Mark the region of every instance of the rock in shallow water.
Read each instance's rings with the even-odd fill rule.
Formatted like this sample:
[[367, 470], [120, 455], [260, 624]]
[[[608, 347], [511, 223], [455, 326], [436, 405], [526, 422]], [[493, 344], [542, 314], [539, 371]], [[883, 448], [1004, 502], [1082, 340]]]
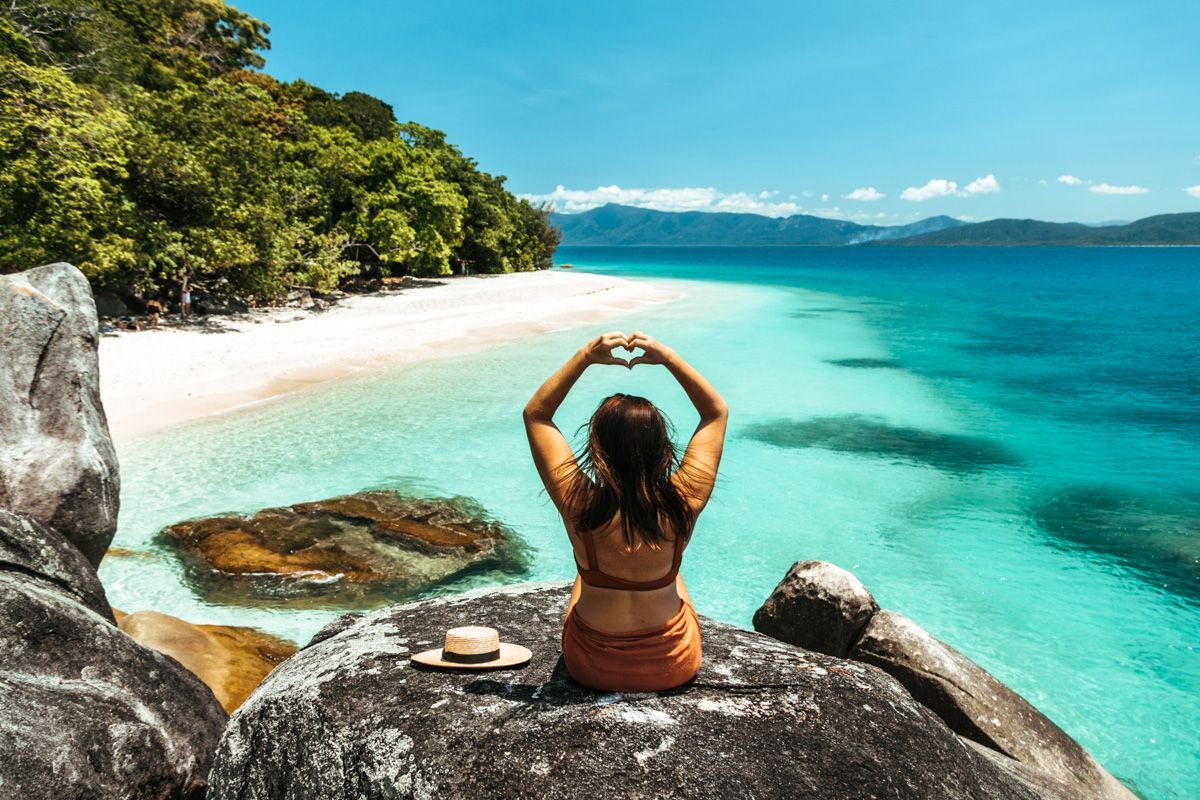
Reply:
[[232, 713], [277, 665], [295, 653], [298, 648], [293, 643], [251, 627], [194, 624], [176, 617], [149, 610], [125, 614], [114, 610], [120, 629], [143, 645], [173, 658], [204, 682], [212, 691], [227, 713]]
[[844, 658], [878, 607], [871, 594], [854, 575], [830, 563], [819, 561], [796, 562], [753, 617], [754, 630], [785, 642], [826, 654]]
[[0, 278], [0, 507], [27, 514], [56, 530], [78, 547], [93, 565], [98, 565], [116, 529], [119, 500], [118, 466], [99, 392], [97, 346], [99, 330], [91, 289], [81, 272], [69, 264], [57, 263]]
[[159, 538], [179, 552], [189, 581], [207, 601], [224, 604], [359, 608], [376, 606], [407, 597], [468, 574], [494, 570], [518, 575], [526, 569], [523, 549], [517, 537], [503, 526], [488, 520], [482, 508], [463, 498], [440, 500], [409, 499], [390, 491], [376, 490], [347, 496], [260, 511], [252, 516], [230, 515], [181, 522], [164, 530]]
[[1023, 775], [1049, 790], [1047, 796], [1075, 800], [1106, 798], [1134, 800], [1134, 796], [1101, 767], [1086, 750], [1030, 704], [960, 652], [938, 640], [903, 615], [882, 610], [873, 616], [848, 657], [877, 666], [898, 679], [918, 701], [935, 712], [956, 732], [1024, 766]]
[[212, 756], [227, 718], [208, 688], [175, 661], [142, 646], [116, 628], [102, 588], [85, 558], [57, 532], [19, 515], [0, 511], [0, 797], [29, 800], [76, 798], [139, 800], [143, 798], [197, 798], [202, 797]]
[[899, 680], [915, 700], [926, 706], [997, 765], [1035, 789], [1042, 797], [1055, 800], [1132, 800], [1132, 794], [1106, 771], [1083, 748], [1043, 714], [964, 655], [934, 637], [900, 614], [879, 610], [868, 590], [850, 573], [824, 561], [796, 562], [754, 617], [754, 628], [781, 641], [875, 665]]
[[[972, 750], [882, 671], [796, 648], [752, 632], [702, 618], [705, 660], [695, 682], [676, 691], [645, 695], [596, 694], [573, 684], [560, 664], [560, 635], [567, 587], [524, 586], [400, 605], [332, 623], [303, 650], [276, 669], [230, 720], [212, 771], [211, 800], [461, 797], [732, 798], [999, 798], [1019, 800], [1037, 795]], [[440, 645], [444, 629], [470, 622], [496, 626], [504, 639], [533, 648], [534, 658], [525, 669], [490, 672], [448, 672], [413, 666], [409, 654]]]

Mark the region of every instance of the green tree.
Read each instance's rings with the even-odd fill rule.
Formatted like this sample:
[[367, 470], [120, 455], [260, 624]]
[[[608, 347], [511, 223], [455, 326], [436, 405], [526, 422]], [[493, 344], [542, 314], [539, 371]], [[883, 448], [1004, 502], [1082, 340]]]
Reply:
[[218, 0], [6, 0], [0, 7], [0, 162], [0, 269], [8, 271], [63, 258], [79, 264], [96, 283], [140, 295], [172, 290], [186, 274], [206, 288], [267, 302], [295, 284], [329, 290], [351, 275], [446, 274], [457, 269], [494, 273], [546, 267], [557, 240], [545, 209], [536, 209], [504, 189], [505, 178], [489, 175], [436, 130], [412, 122], [398, 124], [392, 106], [361, 91], [335, 95], [299, 80], [283, 85], [261, 71], [269, 29], [264, 23]]
[[92, 279], [101, 283], [134, 264], [134, 243], [127, 225], [129, 205], [123, 193], [131, 125], [125, 114], [111, 106], [93, 90], [74, 84], [61, 69], [51, 66], [35, 66], [6, 55], [0, 57], [0, 106], [6, 110], [0, 117], [0, 270], [15, 271], [51, 261], [68, 260], [80, 267]]

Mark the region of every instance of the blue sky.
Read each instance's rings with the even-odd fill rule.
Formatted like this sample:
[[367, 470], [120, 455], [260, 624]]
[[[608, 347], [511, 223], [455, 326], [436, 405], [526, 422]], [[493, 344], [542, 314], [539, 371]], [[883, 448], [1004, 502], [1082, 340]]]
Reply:
[[272, 25], [267, 71], [285, 80], [300, 77], [332, 91], [364, 90], [394, 105], [398, 117], [437, 127], [490, 172], [506, 175], [513, 192], [551, 199], [564, 211], [612, 200], [662, 209], [743, 210], [774, 214], [813, 213], [888, 225], [942, 213], [969, 219], [1012, 217], [1089, 221], [1130, 220], [1163, 212], [1200, 211], [1200, 2], [814, 3], [790, 2], [484, 2], [427, 3], [234, 0], [235, 5]]

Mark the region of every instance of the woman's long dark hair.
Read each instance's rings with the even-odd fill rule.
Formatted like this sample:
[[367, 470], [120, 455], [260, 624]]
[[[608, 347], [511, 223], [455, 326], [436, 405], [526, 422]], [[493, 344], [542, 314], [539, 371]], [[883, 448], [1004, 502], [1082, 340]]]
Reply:
[[673, 442], [671, 425], [659, 409], [645, 398], [617, 393], [603, 400], [589, 420], [586, 446], [577, 460], [580, 468], [568, 477], [565, 492], [574, 527], [582, 535], [590, 535], [601, 529], [620, 513], [624, 542], [630, 549], [643, 542], [655, 550], [675, 536], [689, 537], [694, 519], [689, 505], [671, 478], [679, 463], [679, 454]]

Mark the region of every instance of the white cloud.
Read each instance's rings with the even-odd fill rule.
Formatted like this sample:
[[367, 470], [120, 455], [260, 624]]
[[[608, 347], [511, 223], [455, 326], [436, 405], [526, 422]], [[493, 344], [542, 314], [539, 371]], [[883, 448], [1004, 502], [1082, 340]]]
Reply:
[[860, 201], [876, 201], [883, 198], [884, 194], [876, 190], [873, 186], [857, 188], [843, 197], [846, 199]]
[[1149, 192], [1148, 188], [1133, 185], [1127, 186], [1116, 186], [1105, 183], [1090, 186], [1089, 191], [1096, 193], [1111, 195], [1127, 195], [1144, 194]]
[[827, 193], [823, 193], [820, 198], [822, 202], [828, 202], [831, 196]]
[[1048, 185], [1048, 181], [1044, 179], [1038, 179], [1038, 184], [1042, 186], [1046, 186]]
[[1186, 188], [1182, 191], [1195, 198], [1200, 199], [1200, 185], [1196, 185], [1191, 187]]
[[629, 189], [613, 185], [589, 190], [575, 190], [559, 185], [550, 193], [520, 195], [531, 202], [550, 202], [559, 213], [576, 213], [588, 210], [610, 202], [641, 208], [664, 211], [690, 211], [751, 213], [777, 217], [807, 214], [822, 217], [849, 220], [866, 224], [892, 224], [906, 221], [897, 215], [844, 209], [836, 205], [825, 205], [809, 207], [775, 199], [780, 192], [743, 192], [725, 193], [713, 188]]
[[989, 174], [985, 176], [977, 178], [965, 187], [965, 190], [969, 195], [995, 193], [1001, 191], [1001, 187], [993, 174]]
[[585, 190], [571, 189], [559, 184], [552, 193], [540, 194], [526, 194], [521, 196], [532, 202], [550, 202], [558, 212], [577, 213], [610, 203], [663, 211], [720, 211], [753, 213], [779, 217], [801, 213], [801, 207], [794, 202], [770, 200], [778, 193], [766, 191], [755, 193], [738, 192], [725, 193], [711, 187], [691, 187], [648, 189], [642, 188], [624, 188], [614, 185]]
[[908, 187], [900, 195], [901, 199], [917, 202], [925, 201], [936, 197], [949, 196], [964, 196], [963, 192], [959, 191], [957, 182], [943, 179], [931, 179], [922, 187]]
[[1057, 177], [1057, 182], [1060, 183], [1073, 186], [1082, 184], [1083, 180], [1075, 176], [1067, 174]]

